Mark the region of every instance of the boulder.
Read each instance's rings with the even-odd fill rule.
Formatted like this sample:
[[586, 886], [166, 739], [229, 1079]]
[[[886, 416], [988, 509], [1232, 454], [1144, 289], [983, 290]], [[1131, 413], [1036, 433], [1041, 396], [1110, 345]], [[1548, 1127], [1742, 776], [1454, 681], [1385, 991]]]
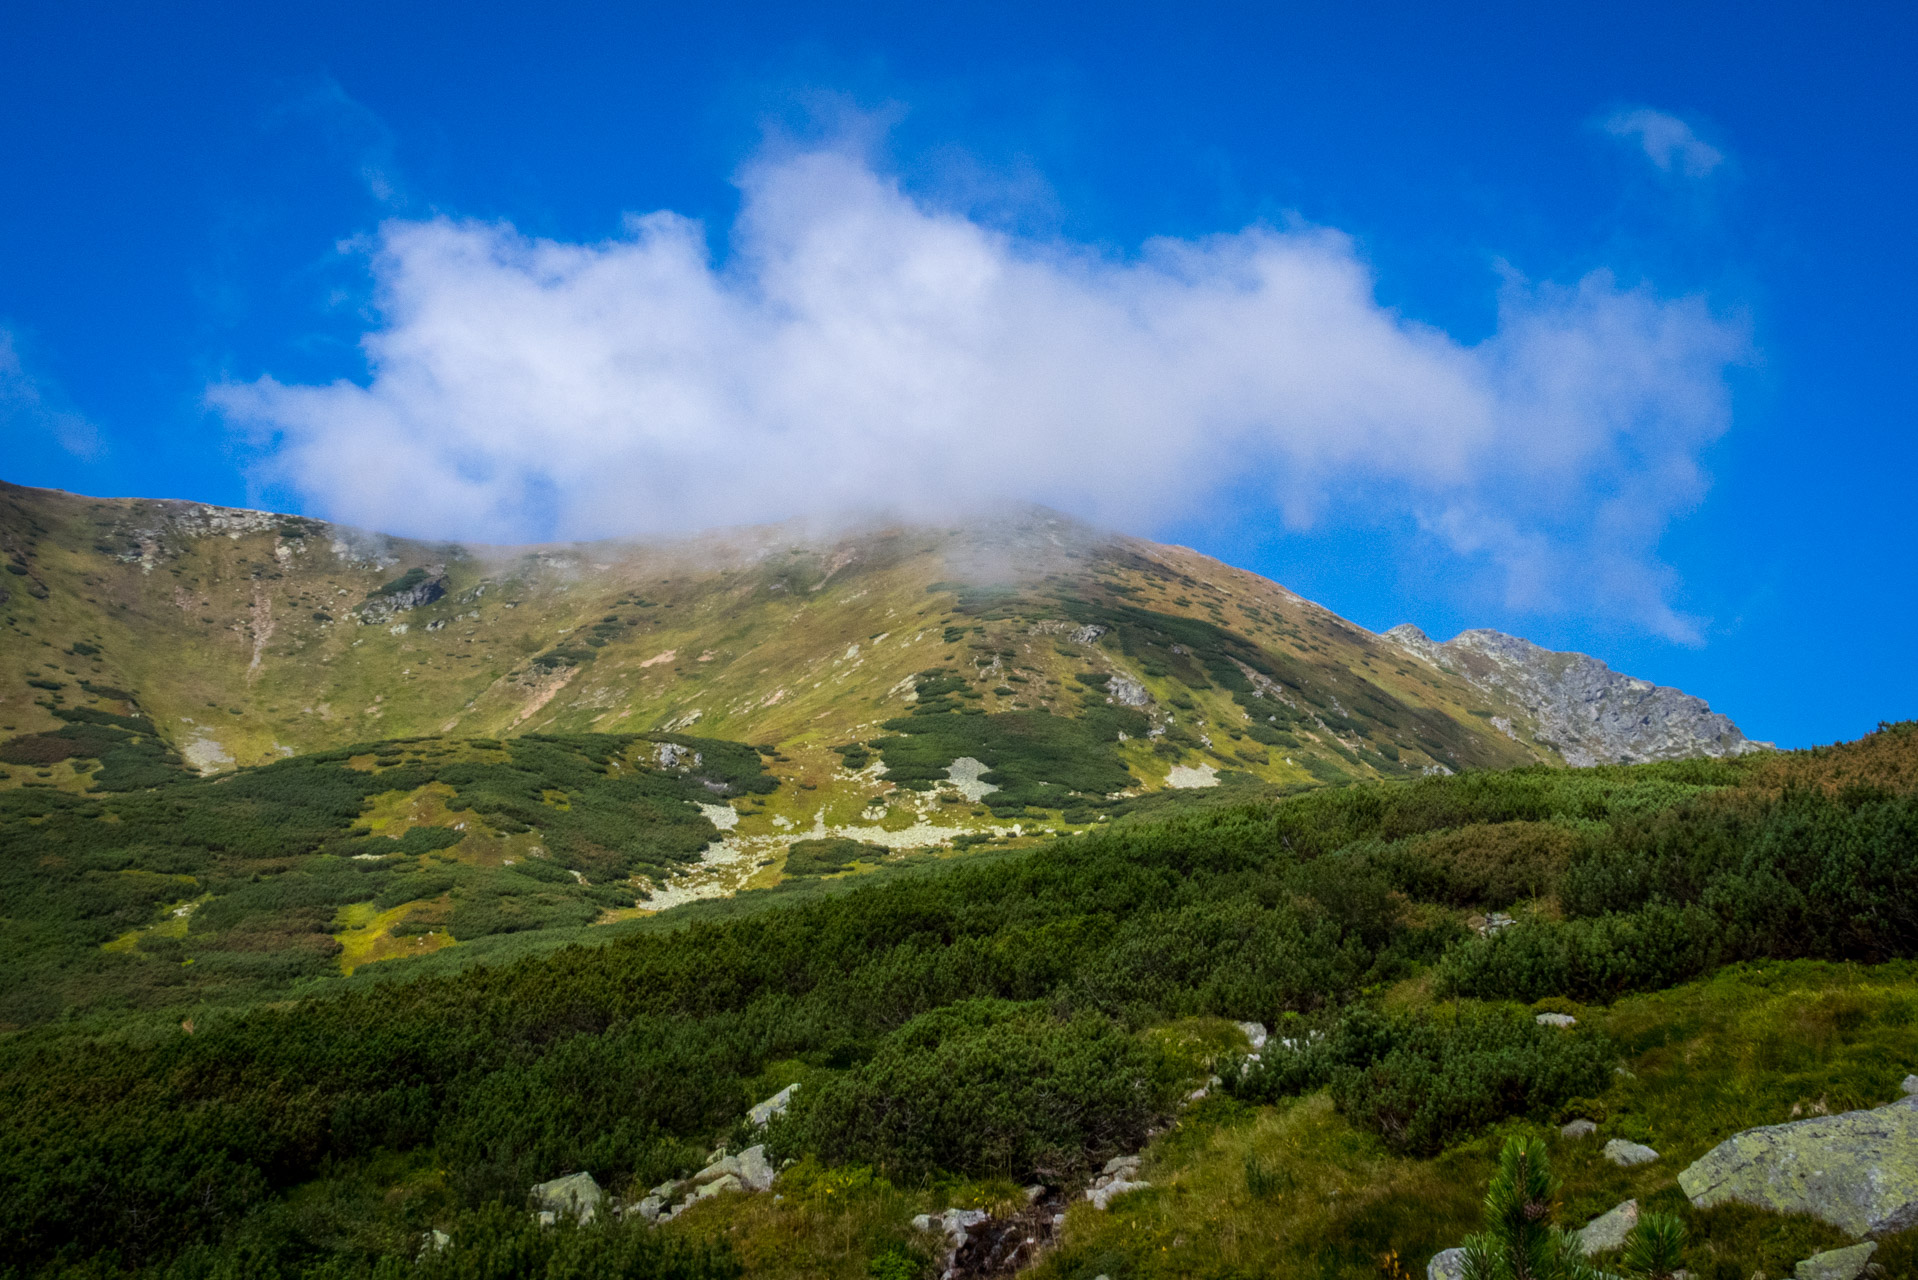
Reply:
[[1638, 1224], [1640, 1207], [1635, 1199], [1629, 1199], [1594, 1220], [1575, 1233], [1583, 1253], [1589, 1257], [1601, 1252], [1622, 1248], [1630, 1231]]
[[1429, 1261], [1427, 1269], [1427, 1280], [1462, 1280], [1464, 1271], [1465, 1251], [1461, 1246], [1441, 1251]]
[[1240, 1022], [1236, 1025], [1246, 1035], [1251, 1049], [1255, 1052], [1261, 1050], [1269, 1037], [1269, 1033], [1266, 1027], [1261, 1022]]
[[1918, 1225], [1918, 1097], [1907, 1097], [1886, 1106], [1748, 1130], [1727, 1139], [1679, 1174], [1679, 1185], [1695, 1206], [1706, 1207], [1736, 1201], [1783, 1213], [1806, 1212], [1856, 1237], [1885, 1235]]
[[1629, 1167], [1651, 1162], [1659, 1159], [1659, 1153], [1650, 1147], [1620, 1139], [1612, 1139], [1605, 1144], [1601, 1153], [1605, 1158], [1622, 1167]]
[[764, 1144], [759, 1144], [749, 1148], [733, 1158], [739, 1179], [748, 1190], [762, 1193], [770, 1188], [776, 1176], [776, 1172], [765, 1155]]
[[739, 1162], [735, 1157], [723, 1156], [717, 1158], [693, 1175], [689, 1181], [695, 1188], [728, 1176], [739, 1177]]
[[1568, 1014], [1551, 1012], [1537, 1014], [1535, 1020], [1538, 1025], [1567, 1029], [1576, 1025], [1577, 1019], [1573, 1016]]
[[1575, 1119], [1561, 1127], [1559, 1133], [1564, 1137], [1574, 1139], [1584, 1138], [1596, 1132], [1598, 1126], [1593, 1122], [1586, 1119]]
[[742, 1190], [743, 1184], [735, 1174], [728, 1173], [718, 1178], [699, 1186], [690, 1197], [690, 1202], [696, 1202], [727, 1191]]
[[1793, 1273], [1793, 1280], [1855, 1280], [1863, 1274], [1877, 1246], [1875, 1242], [1866, 1242], [1854, 1246], [1820, 1253], [1797, 1263]]
[[770, 1122], [774, 1117], [784, 1114], [789, 1107], [792, 1096], [799, 1086], [797, 1082], [786, 1087], [771, 1097], [749, 1108], [748, 1116], [753, 1124], [762, 1126]]
[[418, 1257], [423, 1259], [430, 1254], [442, 1251], [450, 1244], [451, 1238], [449, 1234], [436, 1228], [428, 1231], [423, 1238]]
[[648, 1222], [656, 1222], [668, 1203], [664, 1197], [656, 1194], [650, 1194], [642, 1198], [631, 1210]]
[[541, 1222], [549, 1224], [562, 1214], [570, 1214], [583, 1223], [591, 1222], [605, 1195], [589, 1173], [583, 1171], [531, 1187], [530, 1196], [536, 1209], [541, 1215]]
[[1114, 1157], [1107, 1162], [1103, 1168], [1102, 1173], [1107, 1175], [1126, 1174], [1138, 1171], [1143, 1159], [1136, 1155], [1123, 1155]]
[[1910, 1096], [1918, 1093], [1918, 1074], [1908, 1074], [1901, 1083], [1900, 1088], [1904, 1095]]

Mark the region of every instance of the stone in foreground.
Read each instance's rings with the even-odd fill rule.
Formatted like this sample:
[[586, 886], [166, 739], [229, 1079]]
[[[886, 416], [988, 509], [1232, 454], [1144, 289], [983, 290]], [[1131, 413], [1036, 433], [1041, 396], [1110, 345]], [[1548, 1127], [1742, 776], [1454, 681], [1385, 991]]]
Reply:
[[1659, 1159], [1659, 1153], [1648, 1146], [1619, 1139], [1612, 1139], [1606, 1143], [1601, 1153], [1605, 1158], [1622, 1167], [1629, 1167], [1651, 1162]]
[[[590, 1174], [583, 1171], [531, 1187], [530, 1196], [543, 1222], [550, 1222], [562, 1215], [574, 1215], [582, 1223], [591, 1222], [605, 1195]], [[554, 1218], [545, 1218], [550, 1213]]]
[[1793, 1271], [1793, 1280], [1859, 1280], [1877, 1247], [1874, 1242], [1866, 1242], [1846, 1248], [1819, 1253], [1798, 1263]]
[[1679, 1185], [1695, 1206], [1704, 1208], [1735, 1201], [1782, 1213], [1808, 1213], [1856, 1237], [1884, 1235], [1918, 1225], [1918, 1098], [1908, 1097], [1881, 1107], [1748, 1130], [1729, 1138], [1679, 1174]]
[[1582, 1252], [1589, 1257], [1601, 1252], [1622, 1248], [1630, 1232], [1638, 1223], [1640, 1210], [1636, 1199], [1628, 1199], [1605, 1214], [1593, 1220], [1576, 1233]]
[[1441, 1251], [1429, 1261], [1427, 1269], [1427, 1280], [1462, 1280], [1465, 1260], [1465, 1251], [1461, 1246]]
[[1575, 1119], [1561, 1127], [1560, 1132], [1562, 1137], [1573, 1139], [1584, 1138], [1596, 1132], [1598, 1125], [1587, 1119]]

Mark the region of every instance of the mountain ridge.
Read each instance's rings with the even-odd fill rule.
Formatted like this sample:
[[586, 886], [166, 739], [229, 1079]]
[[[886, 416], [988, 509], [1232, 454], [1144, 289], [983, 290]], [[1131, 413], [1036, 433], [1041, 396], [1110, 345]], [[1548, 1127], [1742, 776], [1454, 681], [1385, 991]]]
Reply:
[[[203, 773], [367, 738], [439, 733], [693, 729], [745, 741], [775, 741], [812, 759], [914, 707], [919, 674], [951, 663], [982, 711], [1077, 711], [1087, 675], [1121, 682], [1104, 700], [1146, 708], [1163, 765], [1131, 764], [1146, 788], [1166, 785], [1173, 767], [1244, 771], [1271, 783], [1296, 783], [1527, 763], [1586, 763], [1747, 749], [1737, 728], [1716, 713], [1671, 717], [1651, 744], [1568, 734], [1545, 666], [1588, 680], [1594, 660], [1562, 654], [1519, 671], [1499, 653], [1547, 654], [1526, 641], [1435, 644], [1402, 628], [1377, 636], [1283, 586], [1189, 550], [1103, 532], [1045, 510], [1025, 509], [972, 525], [759, 526], [660, 540], [494, 547], [399, 539], [302, 517], [165, 500], [100, 499], [0, 486], [0, 549], [14, 588], [0, 637], [0, 717], [18, 732], [58, 728], [52, 711], [75, 692], [37, 688], [83, 658], [100, 686], [133, 693], [180, 755]], [[1238, 743], [1256, 719], [1293, 739], [1225, 750], [1211, 731], [1222, 728]], [[1235, 707], [1217, 696], [1228, 684], [1250, 684]]]

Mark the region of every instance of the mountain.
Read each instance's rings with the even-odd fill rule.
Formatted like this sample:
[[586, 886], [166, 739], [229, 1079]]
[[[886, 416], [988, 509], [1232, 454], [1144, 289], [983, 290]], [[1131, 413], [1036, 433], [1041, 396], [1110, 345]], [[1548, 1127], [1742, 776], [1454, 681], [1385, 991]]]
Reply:
[[[1447, 643], [1435, 643], [1414, 625], [1401, 623], [1383, 636], [1441, 670], [1456, 674], [1489, 694], [1510, 699], [1524, 708], [1532, 741], [1554, 748], [1567, 764], [1638, 763], [1698, 756], [1733, 757], [1772, 746], [1747, 739], [1725, 715], [1713, 712], [1701, 698], [1612, 671], [1606, 664], [1583, 654], [1552, 652], [1523, 639], [1486, 629], [1468, 630]], [[1502, 729], [1509, 723], [1501, 719], [1493, 723]]]
[[[46, 735], [86, 711], [144, 717], [185, 764], [205, 774], [361, 741], [429, 735], [676, 731], [778, 747], [780, 776], [818, 792], [804, 826], [856, 824], [881, 776], [862, 761], [883, 754], [889, 778], [945, 769], [938, 750], [963, 738], [988, 768], [1005, 774], [1006, 734], [1031, 736], [1045, 715], [1097, 729], [1098, 743], [1051, 743], [1106, 758], [1104, 780], [1048, 777], [1049, 764], [961, 788], [1001, 810], [1073, 810], [1070, 803], [1235, 778], [1288, 786], [1543, 762], [1579, 764], [1735, 752], [1753, 745], [1695, 699], [1616, 676], [1600, 664], [1482, 631], [1437, 646], [1407, 627], [1380, 638], [1271, 582], [1187, 550], [1104, 533], [1032, 508], [953, 527], [752, 528], [670, 540], [506, 548], [413, 542], [296, 517], [170, 501], [106, 500], [0, 485], [0, 726], [13, 735]], [[939, 718], [938, 743], [885, 726], [934, 711], [984, 713], [977, 725]], [[81, 787], [67, 763], [31, 779]]]

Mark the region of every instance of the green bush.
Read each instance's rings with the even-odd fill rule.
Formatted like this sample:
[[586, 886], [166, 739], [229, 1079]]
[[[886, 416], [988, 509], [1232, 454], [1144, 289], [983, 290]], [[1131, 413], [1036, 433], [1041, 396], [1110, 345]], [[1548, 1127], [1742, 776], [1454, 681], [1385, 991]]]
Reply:
[[1227, 1089], [1236, 1096], [1261, 1103], [1328, 1085], [1336, 1107], [1356, 1124], [1376, 1132], [1395, 1152], [1432, 1155], [1448, 1144], [1512, 1115], [1546, 1117], [1566, 1099], [1599, 1092], [1609, 1076], [1609, 1046], [1597, 1036], [1540, 1026], [1523, 1010], [1495, 1007], [1461, 1010], [1451, 1016], [1386, 1017], [1360, 1006], [1329, 1030], [1316, 1028], [1269, 1041], [1261, 1061], [1245, 1072], [1227, 1076]]
[[1091, 1013], [1061, 1016], [1042, 1005], [985, 1000], [957, 1003], [917, 1017], [881, 1041], [871, 1060], [821, 1087], [807, 1109], [802, 1139], [828, 1160], [870, 1163], [897, 1177], [920, 1178], [942, 1168], [983, 1177], [1062, 1180], [1122, 1150], [1135, 1149], [1172, 1101], [1171, 1080], [1154, 1051], [1115, 1022]]

